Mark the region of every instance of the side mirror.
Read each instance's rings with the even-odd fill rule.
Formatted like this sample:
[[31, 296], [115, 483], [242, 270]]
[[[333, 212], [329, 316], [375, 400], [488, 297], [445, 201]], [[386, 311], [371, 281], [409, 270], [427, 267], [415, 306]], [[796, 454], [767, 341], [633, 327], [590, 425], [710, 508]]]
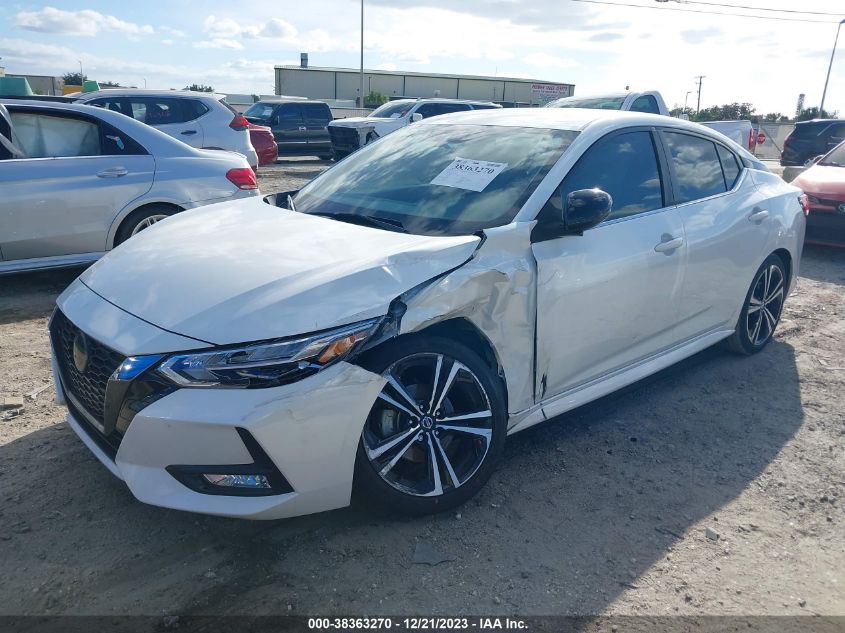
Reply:
[[567, 234], [580, 234], [604, 221], [610, 215], [612, 208], [612, 197], [607, 193], [597, 188], [573, 191], [566, 196], [563, 214]]
[[418, 113], [412, 113], [410, 118], [410, 122], [413, 123], [418, 122], [423, 120], [423, 118], [422, 114]]

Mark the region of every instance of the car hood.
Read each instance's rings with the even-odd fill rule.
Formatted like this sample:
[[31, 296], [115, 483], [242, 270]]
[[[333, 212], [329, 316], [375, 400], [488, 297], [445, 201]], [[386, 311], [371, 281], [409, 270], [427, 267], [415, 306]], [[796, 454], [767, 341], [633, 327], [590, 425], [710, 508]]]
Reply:
[[256, 197], [202, 207], [160, 222], [113, 250], [80, 277], [83, 283], [106, 300], [128, 312], [163, 329], [214, 344], [228, 344], [285, 337], [326, 329], [385, 314], [391, 301], [404, 292], [469, 260], [481, 240], [475, 236], [439, 237], [412, 235], [360, 226], [277, 208]]
[[368, 117], [347, 117], [349, 118], [335, 119], [329, 123], [330, 126], [343, 127], [351, 127], [356, 128], [361, 127], [372, 126], [379, 120]]
[[799, 187], [807, 193], [819, 195], [828, 195], [840, 197], [845, 197], [845, 168], [832, 166], [815, 165], [796, 177], [792, 184]]

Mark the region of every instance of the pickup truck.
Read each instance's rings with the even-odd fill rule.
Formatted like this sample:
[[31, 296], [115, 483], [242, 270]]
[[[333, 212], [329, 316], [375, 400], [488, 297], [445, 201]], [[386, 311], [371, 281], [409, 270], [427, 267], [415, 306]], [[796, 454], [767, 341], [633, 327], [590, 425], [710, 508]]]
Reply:
[[544, 107], [567, 108], [604, 109], [649, 113], [669, 116], [669, 111], [661, 94], [657, 91], [646, 91], [644, 92], [630, 92], [612, 93], [601, 95], [580, 97], [565, 97], [549, 103]]
[[[566, 97], [549, 103], [544, 107], [569, 108], [604, 109], [649, 113], [670, 116], [669, 111], [659, 91], [646, 91], [644, 92], [627, 92], [581, 97]], [[701, 124], [717, 131], [726, 136], [741, 146], [753, 152], [757, 142], [752, 123], [746, 119], [739, 121], [720, 121], [702, 122]]]

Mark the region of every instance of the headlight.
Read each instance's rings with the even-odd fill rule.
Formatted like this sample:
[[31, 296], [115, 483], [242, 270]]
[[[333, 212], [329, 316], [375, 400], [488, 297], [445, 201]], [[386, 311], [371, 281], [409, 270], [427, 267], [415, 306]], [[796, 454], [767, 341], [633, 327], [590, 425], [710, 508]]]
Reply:
[[302, 379], [349, 355], [376, 330], [381, 319], [375, 319], [305, 337], [252, 344], [235, 348], [224, 348], [217, 350], [175, 355], [168, 358], [157, 368], [157, 372], [179, 386], [190, 387], [257, 388], [277, 386]]

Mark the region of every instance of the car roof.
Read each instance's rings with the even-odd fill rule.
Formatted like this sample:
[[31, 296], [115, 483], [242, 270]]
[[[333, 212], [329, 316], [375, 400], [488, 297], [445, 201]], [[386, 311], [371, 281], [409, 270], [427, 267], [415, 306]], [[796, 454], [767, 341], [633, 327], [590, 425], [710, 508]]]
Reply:
[[210, 98], [219, 101], [225, 98], [224, 94], [208, 92], [177, 90], [132, 89], [116, 88], [113, 89], [108, 88], [80, 94], [78, 100], [87, 100], [91, 98], [107, 96], [141, 96], [189, 98]]
[[463, 123], [467, 124], [541, 128], [580, 131], [597, 122], [623, 122], [630, 126], [637, 125], [670, 125], [677, 124], [695, 125], [678, 119], [674, 119], [666, 116], [624, 111], [574, 108], [502, 108], [504, 109], [478, 110], [443, 115], [423, 120], [427, 124]]
[[263, 99], [256, 102], [250, 105], [263, 104], [273, 105], [289, 103], [303, 103], [307, 104], [312, 103], [327, 105], [325, 101], [320, 100], [304, 99], [280, 98], [282, 99]]

